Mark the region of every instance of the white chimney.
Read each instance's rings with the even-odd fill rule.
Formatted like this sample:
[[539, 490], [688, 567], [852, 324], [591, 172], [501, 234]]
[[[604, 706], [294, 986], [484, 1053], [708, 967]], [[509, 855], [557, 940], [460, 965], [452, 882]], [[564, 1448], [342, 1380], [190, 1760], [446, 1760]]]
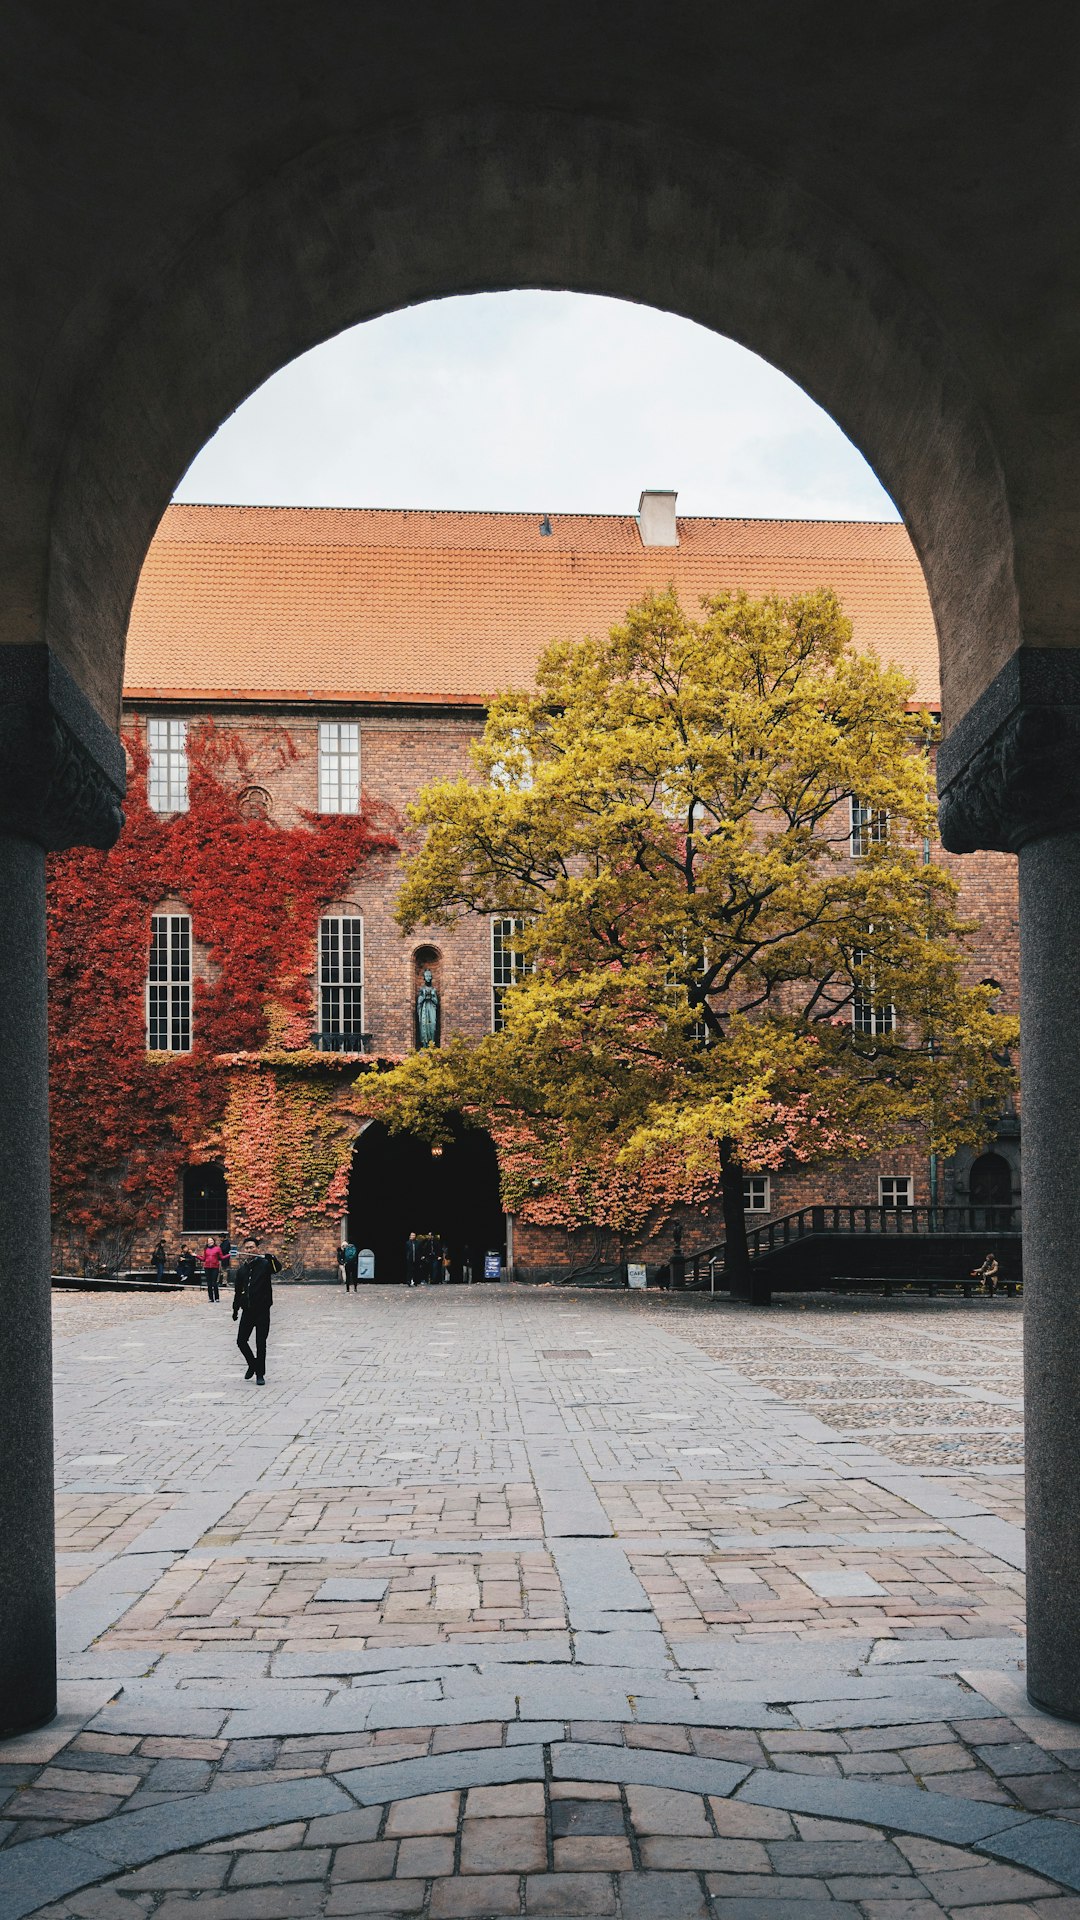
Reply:
[[676, 505], [677, 493], [673, 490], [645, 490], [640, 495], [637, 519], [641, 541], [644, 547], [677, 547], [679, 543], [676, 519]]

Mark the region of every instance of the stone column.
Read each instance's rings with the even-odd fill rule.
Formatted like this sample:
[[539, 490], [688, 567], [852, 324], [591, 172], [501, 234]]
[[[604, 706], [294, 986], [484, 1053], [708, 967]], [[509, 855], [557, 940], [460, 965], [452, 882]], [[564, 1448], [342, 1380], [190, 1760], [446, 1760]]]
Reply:
[[1080, 1720], [1080, 1027], [1076, 989], [1080, 971], [1080, 655], [1034, 649], [1016, 656], [943, 744], [938, 766], [943, 844], [958, 853], [984, 848], [1017, 852], [1020, 880], [1026, 1478], [1028, 1561], [1028, 1692], [1035, 1704], [1068, 1720]]
[[1080, 1019], [1076, 996], [1080, 971], [1080, 832], [1034, 840], [1020, 850], [1022, 1017], [1023, 1205], [1024, 1209], [1026, 1470], [1029, 1648], [1027, 1675], [1030, 1698], [1050, 1712], [1080, 1721]]
[[45, 851], [82, 843], [108, 847], [120, 829], [124, 767], [121, 747], [45, 647], [0, 648], [0, 1089], [0, 1537], [0, 1736], [41, 1724], [56, 1711], [56, 1688], [45, 903]]

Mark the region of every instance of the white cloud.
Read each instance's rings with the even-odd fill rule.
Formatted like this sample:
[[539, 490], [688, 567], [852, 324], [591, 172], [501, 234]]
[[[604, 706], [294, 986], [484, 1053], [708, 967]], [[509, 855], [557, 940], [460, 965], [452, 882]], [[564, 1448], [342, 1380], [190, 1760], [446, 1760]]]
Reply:
[[433, 302], [356, 327], [302, 356], [267, 382], [221, 427], [187, 472], [175, 497], [191, 501], [616, 512], [634, 511], [641, 487], [676, 487], [685, 514], [894, 519], [897, 513], [870, 468], [832, 420], [786, 377], [733, 342], [674, 315], [599, 297], [527, 291], [469, 296]]

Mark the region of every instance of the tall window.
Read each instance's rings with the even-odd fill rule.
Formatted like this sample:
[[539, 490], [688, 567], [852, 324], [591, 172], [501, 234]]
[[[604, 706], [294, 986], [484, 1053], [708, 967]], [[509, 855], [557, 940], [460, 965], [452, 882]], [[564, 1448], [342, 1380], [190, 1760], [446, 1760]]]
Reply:
[[362, 1051], [363, 1007], [363, 922], [361, 917], [327, 916], [320, 920], [319, 1018], [321, 1047], [325, 1050]]
[[147, 995], [147, 1045], [150, 1050], [186, 1051], [191, 1049], [191, 920], [186, 914], [162, 914], [152, 915]]
[[869, 808], [852, 795], [850, 803], [850, 840], [852, 857], [865, 857], [873, 846], [886, 844], [888, 837], [888, 810]]
[[508, 917], [495, 917], [492, 921], [492, 1011], [493, 1031], [500, 1031], [503, 1026], [503, 1000], [507, 991], [523, 978], [528, 968], [522, 956], [514, 950], [512, 943], [524, 931], [524, 919]]
[[150, 718], [147, 723], [148, 777], [148, 798], [151, 809], [160, 813], [182, 812], [188, 809], [187, 721], [180, 719]]
[[319, 812], [334, 814], [356, 814], [360, 806], [360, 754], [359, 723], [331, 721], [319, 724]]
[[880, 1037], [893, 1033], [895, 1026], [895, 1008], [891, 1003], [880, 1002], [875, 998], [872, 955], [869, 950], [855, 949], [852, 956], [854, 987], [852, 1002], [852, 1023], [856, 1033], [870, 1037]]

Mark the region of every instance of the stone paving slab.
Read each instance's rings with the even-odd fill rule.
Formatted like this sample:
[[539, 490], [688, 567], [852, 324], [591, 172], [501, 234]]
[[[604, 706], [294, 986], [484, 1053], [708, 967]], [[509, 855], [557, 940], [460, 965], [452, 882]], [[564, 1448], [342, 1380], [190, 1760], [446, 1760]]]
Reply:
[[[222, 1792], [100, 1824], [98, 1860], [81, 1841], [31, 1841], [0, 1860], [5, 1920], [35, 1913], [50, 1920], [113, 1920], [149, 1912], [188, 1920], [311, 1920], [340, 1913], [421, 1913], [435, 1920], [454, 1914], [542, 1913], [570, 1920], [577, 1914], [712, 1916], [745, 1909], [809, 1920], [819, 1910], [860, 1920], [924, 1920], [927, 1913], [966, 1914], [969, 1920], [1025, 1920], [1032, 1914], [1076, 1920], [1067, 1889], [1080, 1839], [1038, 1819], [971, 1840], [929, 1838], [926, 1808], [920, 1830], [897, 1826], [889, 1816], [932, 1794], [878, 1802], [879, 1822], [812, 1814], [753, 1801], [756, 1771], [735, 1796], [708, 1789], [745, 1778], [745, 1769], [686, 1762], [669, 1785], [675, 1754], [626, 1752], [628, 1779], [591, 1779], [611, 1771], [614, 1748], [582, 1745], [577, 1778], [572, 1743], [549, 1756], [537, 1747], [521, 1768], [493, 1768], [491, 1753], [447, 1753], [444, 1767], [459, 1769], [455, 1786], [428, 1760], [358, 1775], [359, 1806], [329, 1780], [293, 1783], [289, 1818], [251, 1826], [282, 1800], [282, 1789]], [[1049, 1872], [1049, 1854], [1057, 1838], [1056, 1876]], [[108, 1856], [109, 1873], [93, 1877]]]
[[[284, 1289], [276, 1307], [267, 1387], [254, 1397], [238, 1371], [229, 1322], [185, 1296], [148, 1322], [94, 1302], [58, 1338], [58, 1511], [65, 1670], [83, 1690], [59, 1727], [0, 1748], [0, 1913], [49, 1910], [50, 1920], [185, 1920], [246, 1920], [361, 1913], [525, 1913], [829, 1913], [832, 1920], [927, 1920], [932, 1913], [1077, 1920], [1080, 1730], [1038, 1713], [1024, 1697], [1019, 1438], [1019, 1302], [803, 1302], [762, 1314], [688, 1298], [491, 1289], [369, 1290], [345, 1312], [336, 1289]], [[456, 1796], [455, 1831], [394, 1837], [392, 1807]], [[128, 1886], [116, 1845], [161, 1845]], [[307, 1813], [304, 1795], [330, 1789], [338, 1811]], [[834, 1841], [860, 1869], [825, 1872]], [[367, 1822], [363, 1837], [341, 1839], [340, 1822]], [[524, 1808], [547, 1780], [546, 1812]]]

